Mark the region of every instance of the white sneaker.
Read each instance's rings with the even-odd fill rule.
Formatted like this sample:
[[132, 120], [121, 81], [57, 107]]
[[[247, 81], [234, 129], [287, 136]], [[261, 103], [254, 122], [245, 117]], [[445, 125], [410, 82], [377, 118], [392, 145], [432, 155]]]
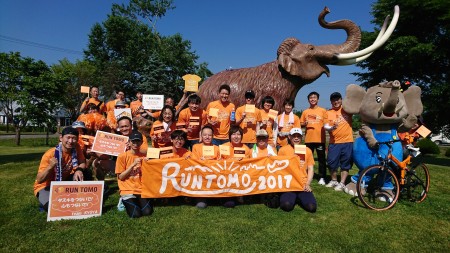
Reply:
[[333, 180], [329, 182], [325, 187], [329, 188], [333, 187], [333, 188], [339, 184], [337, 181]]
[[326, 185], [326, 183], [324, 179], [325, 178], [320, 178], [320, 180], [318, 182], [319, 185]]
[[343, 191], [343, 190], [345, 187], [346, 186], [342, 183], [338, 183], [334, 188], [335, 191]]

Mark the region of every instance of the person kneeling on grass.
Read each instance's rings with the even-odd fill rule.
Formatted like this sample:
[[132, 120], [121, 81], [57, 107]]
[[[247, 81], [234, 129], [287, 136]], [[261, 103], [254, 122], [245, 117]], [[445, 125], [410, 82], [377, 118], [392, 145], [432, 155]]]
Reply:
[[40, 206], [43, 210], [48, 211], [49, 198], [50, 194], [50, 187], [51, 181], [81, 181], [90, 179], [87, 174], [85, 157], [78, 143], [78, 139], [79, 131], [71, 127], [65, 127], [60, 136], [60, 143], [54, 148], [49, 149], [42, 157], [34, 185], [34, 193], [40, 202]]
[[292, 211], [297, 201], [299, 201], [300, 206], [305, 210], [312, 213], [316, 212], [317, 205], [316, 200], [312, 192], [310, 185], [314, 175], [314, 159], [311, 150], [306, 146], [306, 154], [295, 154], [294, 149], [294, 145], [300, 145], [302, 140], [302, 132], [300, 128], [292, 128], [289, 133], [289, 137], [290, 145], [283, 146], [278, 153], [279, 156], [288, 156], [297, 155], [300, 159], [300, 170], [307, 170], [307, 181], [304, 187], [304, 191], [294, 192], [285, 192], [280, 195], [280, 208], [285, 211]]
[[153, 214], [153, 208], [151, 198], [141, 198], [142, 183], [141, 180], [142, 175], [141, 168], [142, 161], [146, 156], [146, 154], [141, 152], [140, 148], [143, 142], [143, 137], [141, 133], [135, 130], [133, 130], [129, 138], [130, 149], [124, 153], [120, 154], [117, 159], [116, 164], [115, 171], [117, 175], [119, 188], [122, 201], [125, 207], [126, 211], [130, 218], [138, 218], [142, 216], [147, 216]]

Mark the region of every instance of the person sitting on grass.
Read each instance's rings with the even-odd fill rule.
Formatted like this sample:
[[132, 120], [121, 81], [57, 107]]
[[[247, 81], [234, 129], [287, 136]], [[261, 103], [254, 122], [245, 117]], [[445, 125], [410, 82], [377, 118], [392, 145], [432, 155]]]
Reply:
[[289, 139], [290, 145], [283, 146], [278, 153], [279, 156], [289, 156], [298, 155], [300, 162], [300, 170], [306, 170], [307, 174], [307, 181], [304, 187], [304, 191], [294, 192], [285, 192], [280, 195], [280, 208], [285, 211], [292, 211], [294, 208], [297, 201], [298, 201], [301, 207], [305, 210], [312, 213], [316, 212], [317, 204], [310, 185], [314, 175], [314, 158], [310, 149], [306, 146], [306, 154], [295, 154], [294, 149], [294, 145], [300, 145], [302, 140], [302, 133], [301, 128], [292, 128], [289, 133]]
[[90, 179], [87, 173], [85, 157], [79, 145], [77, 144], [79, 131], [70, 126], [65, 128], [64, 128], [59, 138], [60, 142], [57, 146], [46, 151], [42, 157], [34, 185], [34, 195], [39, 199], [40, 206], [43, 210], [48, 211], [51, 181], [81, 181]]
[[146, 153], [141, 152], [140, 149], [143, 142], [143, 137], [141, 133], [133, 130], [129, 138], [130, 146], [130, 150], [120, 154], [117, 159], [115, 171], [118, 179], [118, 184], [122, 201], [125, 207], [127, 213], [130, 218], [138, 218], [142, 216], [150, 216], [153, 212], [152, 200], [149, 198], [141, 198], [142, 184], [141, 180], [142, 174], [141, 170], [142, 160], [146, 157]]

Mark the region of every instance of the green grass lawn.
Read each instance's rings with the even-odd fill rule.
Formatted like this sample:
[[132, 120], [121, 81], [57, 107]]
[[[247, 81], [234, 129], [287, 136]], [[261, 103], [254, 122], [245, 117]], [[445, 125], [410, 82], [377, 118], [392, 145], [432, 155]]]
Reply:
[[[24, 146], [20, 147], [0, 146], [0, 227], [2, 236], [0, 238], [0, 252], [213, 252], [450, 252], [450, 159], [442, 156], [425, 158], [431, 172], [431, 185], [429, 195], [423, 203], [417, 204], [401, 201], [390, 211], [380, 212], [371, 211], [363, 207], [357, 198], [318, 185], [314, 182], [313, 187], [318, 203], [318, 211], [312, 215], [297, 207], [289, 214], [279, 209], [270, 209], [261, 204], [242, 205], [232, 209], [226, 209], [220, 206], [211, 206], [203, 210], [187, 205], [156, 206], [153, 216], [130, 220], [125, 212], [117, 211], [116, 206], [118, 199], [117, 184], [113, 181], [108, 181], [114, 193], [105, 200], [102, 216], [83, 220], [74, 220], [46, 222], [46, 213], [38, 212], [38, 203], [33, 194], [33, 185], [41, 155], [49, 147], [35, 146]], [[351, 174], [357, 171], [352, 169]]]

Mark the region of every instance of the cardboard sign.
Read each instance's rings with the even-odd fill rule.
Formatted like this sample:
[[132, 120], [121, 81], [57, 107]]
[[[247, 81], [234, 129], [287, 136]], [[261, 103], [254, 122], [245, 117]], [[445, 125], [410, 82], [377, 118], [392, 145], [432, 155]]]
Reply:
[[183, 80], [185, 80], [185, 91], [189, 91], [196, 92], [198, 91], [198, 83], [201, 79], [199, 76], [191, 74], [187, 74], [182, 77]]
[[230, 146], [226, 145], [219, 145], [219, 151], [221, 155], [225, 155], [229, 156], [230, 154]]
[[154, 159], [158, 159], [160, 155], [160, 149], [158, 148], [149, 148], [147, 149], [147, 153], [146, 157], [149, 158]]
[[130, 118], [131, 119], [132, 119], [132, 115], [131, 110], [130, 108], [123, 108], [119, 109], [114, 109], [114, 115], [117, 120], [122, 117], [125, 116]]
[[97, 131], [96, 134], [93, 144], [92, 149], [92, 151], [100, 153], [114, 156], [118, 156], [120, 154], [125, 152], [127, 144], [129, 137], [127, 136], [119, 135], [101, 131]]
[[103, 195], [104, 181], [52, 181], [50, 188], [49, 207], [47, 217], [47, 221], [52, 221], [66, 219], [82, 219], [92, 217], [101, 216], [102, 211]]
[[153, 126], [153, 130], [154, 134], [160, 134], [164, 132], [165, 131], [164, 128], [163, 124], [157, 123], [159, 124], [154, 124]]
[[278, 115], [278, 111], [270, 109], [268, 114], [269, 118], [272, 118], [273, 120], [277, 120], [276, 119]]
[[244, 158], [245, 156], [245, 148], [235, 147], [233, 153], [235, 154], [232, 156], [240, 158]]
[[196, 116], [191, 116], [193, 117], [190, 117], [189, 121], [189, 125], [194, 126], [199, 126], [200, 124], [200, 117]]
[[143, 96], [142, 103], [144, 109], [156, 110], [160, 110], [163, 108], [164, 104], [164, 96], [162, 95], [148, 95], [144, 94]]
[[202, 149], [202, 153], [203, 157], [213, 157], [214, 155], [214, 147], [212, 144], [211, 146], [203, 145]]
[[253, 104], [246, 104], [245, 107], [245, 112], [248, 113], [254, 113], [255, 111], [255, 105]]
[[160, 158], [169, 158], [173, 156], [174, 155], [173, 152], [173, 148], [171, 145], [170, 147], [166, 147], [160, 148]]
[[209, 111], [208, 115], [212, 117], [218, 117], [218, 115], [219, 109], [217, 108], [210, 108]]
[[89, 95], [90, 91], [90, 87], [88, 86], [81, 86], [80, 91], [82, 93], [88, 93]]
[[297, 154], [306, 154], [306, 145], [294, 145], [294, 153]]
[[307, 169], [300, 169], [302, 158], [294, 156], [273, 156], [261, 158], [243, 159], [241, 161], [219, 160], [201, 160], [180, 158], [158, 159], [143, 161], [141, 169], [142, 173], [142, 198], [167, 198], [180, 196], [199, 197], [230, 197], [254, 194], [261, 194], [273, 192], [288, 192], [303, 191], [304, 187], [307, 182]]
[[419, 135], [425, 138], [426, 137], [431, 133], [431, 131], [423, 125], [421, 125], [416, 131]]
[[186, 131], [186, 124], [183, 122], [179, 122], [181, 123], [176, 123], [176, 130], [181, 130]]

